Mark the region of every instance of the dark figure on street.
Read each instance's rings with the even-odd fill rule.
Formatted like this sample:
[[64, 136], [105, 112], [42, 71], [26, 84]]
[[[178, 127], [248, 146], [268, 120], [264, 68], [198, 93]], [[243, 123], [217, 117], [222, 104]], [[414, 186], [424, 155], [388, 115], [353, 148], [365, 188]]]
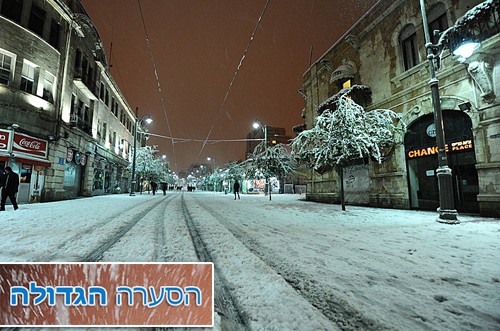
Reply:
[[233, 186], [233, 189], [235, 197], [234, 199], [236, 200], [236, 198], [240, 199], [240, 196], [239, 192], [240, 188], [240, 184], [239, 184], [238, 180], [236, 180]]
[[0, 211], [5, 211], [5, 203], [8, 196], [15, 210], [19, 208], [18, 207], [16, 199], [16, 195], [18, 191], [19, 183], [19, 178], [18, 174], [13, 172], [11, 167], [7, 166], [4, 172], [0, 177], [0, 187], [2, 192], [1, 196], [1, 200]]
[[154, 196], [157, 190], [158, 184], [156, 182], [152, 181], [151, 184], [152, 192]]
[[167, 187], [167, 183], [163, 182], [161, 184], [161, 188], [163, 192], [163, 195], [166, 195]]

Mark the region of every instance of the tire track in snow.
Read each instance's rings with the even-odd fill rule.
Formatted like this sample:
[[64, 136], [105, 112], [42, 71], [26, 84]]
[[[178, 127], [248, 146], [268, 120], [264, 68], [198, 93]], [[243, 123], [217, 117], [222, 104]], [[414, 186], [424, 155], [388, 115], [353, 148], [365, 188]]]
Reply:
[[[220, 314], [221, 318], [221, 326], [222, 330], [230, 331], [249, 330], [249, 328], [245, 319], [240, 313], [241, 309], [239, 309], [234, 298], [226, 285], [227, 282], [214, 265], [214, 304], [216, 312]], [[199, 260], [202, 262], [211, 262], [214, 260], [211, 255], [198, 231], [198, 230], [190, 214], [184, 198], [184, 193], [182, 193], [181, 198], [182, 210], [191, 238], [194, 247]]]
[[161, 204], [165, 202], [167, 206], [175, 197], [171, 195], [166, 198], [160, 199], [160, 201], [153, 203], [148, 212], [144, 213], [142, 210], [134, 214], [131, 221], [127, 223], [123, 226], [108, 239], [88, 254], [82, 257], [78, 262], [97, 262], [101, 260], [105, 252], [111, 248], [114, 245], [128, 232], [138, 223], [142, 220], [147, 217], [150, 212]]
[[[294, 266], [284, 265], [285, 261], [281, 261], [279, 257], [274, 258], [270, 255], [268, 250], [261, 248], [261, 245], [250, 237], [241, 227], [236, 227], [222, 215], [204, 203], [195, 198], [198, 205], [204, 209], [216, 219], [229, 231], [251, 252], [257, 256], [278, 274], [303, 297], [313, 306], [319, 310], [324, 316], [333, 322], [342, 330], [388, 330], [392, 328], [365, 317], [345, 300], [336, 297], [334, 292], [322, 286], [313, 282], [308, 282], [305, 287], [303, 281], [311, 278], [300, 270], [294, 270]], [[322, 293], [322, 296], [318, 296], [317, 293]]]
[[[68, 254], [61, 253], [65, 247], [70, 249], [66, 249], [71, 251], [71, 247], [79, 240], [83, 239], [90, 234], [99, 229], [111, 221], [116, 219], [123, 215], [123, 211], [119, 211], [95, 224], [94, 224], [83, 231], [78, 233], [63, 241], [58, 245], [54, 249], [55, 253], [53, 253], [47, 256], [40, 256], [34, 259], [35, 262], [40, 261], [46, 262], [57, 261], [61, 260], [61, 256], [66, 256]], [[146, 209], [150, 209], [149, 205]], [[152, 204], [156, 206], [158, 204]], [[134, 215], [135, 218], [138, 215]], [[143, 212], [142, 210], [139, 212]]]

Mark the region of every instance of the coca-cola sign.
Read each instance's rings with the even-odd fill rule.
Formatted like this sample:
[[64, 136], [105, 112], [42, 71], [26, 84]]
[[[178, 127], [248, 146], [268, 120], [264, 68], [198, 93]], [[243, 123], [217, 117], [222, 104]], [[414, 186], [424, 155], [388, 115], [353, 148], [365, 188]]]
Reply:
[[0, 129], [0, 151], [8, 151], [9, 149], [9, 147], [11, 131], [3, 130]]
[[15, 133], [14, 136], [14, 142], [12, 150], [15, 153], [22, 153], [40, 157], [47, 158], [47, 151], [48, 145], [46, 140], [39, 139], [25, 134]]

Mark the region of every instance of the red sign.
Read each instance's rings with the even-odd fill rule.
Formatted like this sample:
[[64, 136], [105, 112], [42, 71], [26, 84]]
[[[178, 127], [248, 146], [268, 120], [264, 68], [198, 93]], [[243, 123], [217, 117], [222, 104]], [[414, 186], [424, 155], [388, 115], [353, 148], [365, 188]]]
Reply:
[[14, 136], [14, 142], [13, 146], [12, 151], [15, 152], [31, 155], [44, 158], [47, 158], [47, 154], [48, 144], [46, 140], [39, 139], [25, 134], [15, 133]]
[[9, 146], [10, 138], [11, 131], [4, 130], [0, 130], [0, 150], [8, 151], [9, 150]]

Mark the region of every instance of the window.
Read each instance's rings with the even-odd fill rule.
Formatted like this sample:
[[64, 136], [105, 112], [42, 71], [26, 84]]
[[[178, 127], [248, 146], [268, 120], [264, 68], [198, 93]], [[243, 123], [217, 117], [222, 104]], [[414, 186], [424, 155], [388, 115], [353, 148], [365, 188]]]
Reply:
[[105, 103], [108, 108], [109, 108], [110, 104], [109, 106], [109, 92], [106, 88], [105, 95]]
[[33, 64], [25, 60], [23, 63], [22, 73], [21, 78], [21, 82], [20, 89], [26, 92], [31, 93], [33, 94], [35, 90], [34, 88], [35, 86], [34, 81], [35, 83], [35, 78], [36, 66]]
[[72, 116], [75, 112], [75, 105], [76, 101], [76, 97], [73, 93], [71, 103], [71, 110], [70, 112]]
[[60, 23], [53, 19], [52, 18], [50, 32], [48, 41], [50, 45], [57, 49], [59, 49], [60, 37]]
[[428, 14], [429, 30], [432, 44], [437, 44], [439, 37], [434, 35], [434, 31], [437, 30], [441, 33], [445, 31], [448, 27], [448, 23], [446, 15], [446, 11], [445, 7], [443, 3], [438, 3], [431, 8]]
[[407, 25], [402, 31], [400, 35], [400, 43], [402, 51], [403, 61], [405, 71], [415, 66], [419, 63], [418, 50], [416, 40], [416, 36], [415, 27], [412, 25]]
[[10, 81], [11, 73], [11, 69], [13, 61], [12, 60], [12, 56], [9, 55], [0, 51], [0, 84], [4, 84], [9, 85]]
[[54, 85], [55, 77], [49, 73], [45, 72], [43, 88], [43, 93], [42, 98], [52, 103], [53, 103], [54, 99], [53, 97]]
[[28, 28], [36, 34], [40, 36], [43, 36], [43, 31], [46, 13], [42, 8], [34, 4], [33, 3], [31, 10]]
[[88, 68], [88, 61], [86, 56], [84, 55], [82, 56], [81, 67], [81, 78], [84, 83], [87, 82]]
[[75, 58], [75, 63], [74, 67], [75, 71], [81, 71], [81, 68], [82, 54], [79, 48], [78, 50], [77, 48]]
[[100, 100], [104, 101], [105, 95], [105, 86], [101, 81], [100, 86], [100, 92], [99, 96]]
[[107, 132], [107, 123], [104, 122], [102, 125], [102, 137], [103, 141], [105, 141]]
[[2, 6], [0, 10], [0, 13], [4, 16], [18, 23], [20, 23], [21, 15], [23, 4], [23, 0], [3, 0], [2, 2]]
[[84, 110], [84, 103], [83, 101], [78, 99], [77, 101], [78, 105], [76, 110], [78, 117], [80, 120], [83, 119], [83, 115], [82, 117]]

